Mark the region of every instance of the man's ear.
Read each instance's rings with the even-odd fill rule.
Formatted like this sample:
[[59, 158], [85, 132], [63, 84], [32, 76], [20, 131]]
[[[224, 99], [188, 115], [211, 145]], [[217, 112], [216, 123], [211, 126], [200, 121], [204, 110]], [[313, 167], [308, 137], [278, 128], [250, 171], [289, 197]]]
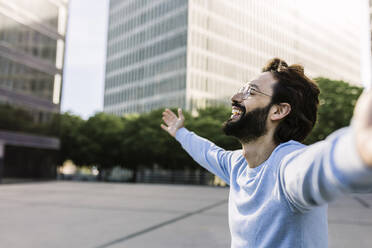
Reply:
[[274, 104], [272, 110], [271, 114], [272, 113], [270, 118], [274, 121], [283, 119], [286, 116], [291, 112], [291, 105], [287, 103], [280, 103], [278, 104]]

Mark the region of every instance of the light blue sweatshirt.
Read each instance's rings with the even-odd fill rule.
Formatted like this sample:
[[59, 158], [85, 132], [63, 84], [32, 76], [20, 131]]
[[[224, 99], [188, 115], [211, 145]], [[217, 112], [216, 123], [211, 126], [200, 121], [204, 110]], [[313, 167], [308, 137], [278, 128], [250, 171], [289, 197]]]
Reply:
[[291, 141], [278, 145], [268, 159], [256, 168], [250, 168], [242, 154], [242, 150], [232, 151], [227, 151], [200, 137], [184, 128], [180, 128], [176, 134], [176, 138], [195, 161], [230, 185], [229, 200], [229, 224], [233, 248], [250, 247], [254, 248], [265, 247], [285, 248], [294, 247], [306, 247], [317, 248], [328, 247], [327, 203], [342, 193], [368, 191], [372, 190], [372, 169], [363, 164], [356, 150], [351, 128], [341, 129], [323, 141], [307, 146], [295, 141]]

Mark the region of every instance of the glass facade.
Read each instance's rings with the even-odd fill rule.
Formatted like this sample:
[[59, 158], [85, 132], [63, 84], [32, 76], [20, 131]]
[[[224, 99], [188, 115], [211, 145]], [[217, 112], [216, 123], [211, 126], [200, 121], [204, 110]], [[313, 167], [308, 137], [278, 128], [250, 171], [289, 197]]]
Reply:
[[16, 63], [6, 58], [0, 57], [0, 87], [12, 91], [44, 99], [51, 102], [53, 95], [53, 90], [54, 76], [34, 69], [19, 63]]
[[189, 39], [187, 55], [188, 59], [187, 78], [188, 91], [187, 108], [192, 109], [200, 108], [210, 105], [229, 103], [229, 98], [243, 83], [252, 79], [258, 74], [269, 58], [276, 57], [284, 58], [288, 63], [299, 63], [304, 65], [305, 73], [312, 77], [320, 76], [343, 80], [356, 84], [361, 84], [361, 54], [360, 39], [362, 34], [361, 27], [361, 3], [344, 0], [337, 1], [337, 8], [333, 7], [334, 1], [255, 0], [248, 1], [198, 0], [189, 0], [189, 16], [188, 31]]
[[120, 115], [135, 112], [147, 112], [154, 109], [166, 106], [185, 106], [186, 100], [186, 69], [187, 19], [187, 1], [181, 0], [155, 0], [119, 1], [111, 0], [110, 5], [110, 16], [108, 36], [104, 106], [104, 112]]
[[61, 95], [62, 70], [67, 17], [67, 0], [14, 0], [8, 1], [4, 0], [0, 0], [0, 102], [15, 105], [29, 109], [34, 116], [36, 121], [45, 121], [54, 112], [59, 112], [59, 106]]
[[106, 112], [120, 115], [125, 113], [142, 112], [161, 107], [181, 107], [191, 110], [217, 104], [229, 104], [229, 98], [242, 84], [257, 75], [267, 60], [273, 57], [281, 57], [289, 63], [299, 63], [304, 65], [306, 74], [312, 77], [321, 76], [345, 81], [355, 84], [361, 84], [361, 48], [362, 22], [361, 13], [362, 3], [345, 0], [337, 1], [337, 9], [333, 1], [257, 0], [239, 0], [235, 1], [213, 0], [158, 0], [154, 1], [144, 0], [112, 0], [110, 6], [110, 16], [108, 40], [104, 108]]
[[56, 52], [57, 42], [56, 40], [45, 35], [22, 24], [17, 22], [9, 17], [0, 14], [0, 41], [8, 44], [10, 48], [23, 52], [47, 62], [54, 63], [56, 58]]

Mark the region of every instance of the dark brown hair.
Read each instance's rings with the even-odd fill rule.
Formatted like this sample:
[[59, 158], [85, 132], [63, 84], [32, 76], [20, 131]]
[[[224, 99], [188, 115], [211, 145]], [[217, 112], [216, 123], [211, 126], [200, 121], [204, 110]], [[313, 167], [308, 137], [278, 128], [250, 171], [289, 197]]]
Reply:
[[274, 77], [277, 81], [273, 89], [273, 94], [271, 104], [287, 103], [291, 105], [291, 111], [279, 124], [276, 128], [274, 135], [274, 140], [276, 144], [279, 144], [291, 140], [295, 140], [301, 142], [305, 139], [315, 125], [317, 117], [317, 110], [319, 102], [318, 98], [320, 91], [316, 83], [305, 75], [303, 66], [296, 64], [289, 66], [285, 61], [278, 58], [272, 58], [262, 70], [264, 72], [271, 72]]

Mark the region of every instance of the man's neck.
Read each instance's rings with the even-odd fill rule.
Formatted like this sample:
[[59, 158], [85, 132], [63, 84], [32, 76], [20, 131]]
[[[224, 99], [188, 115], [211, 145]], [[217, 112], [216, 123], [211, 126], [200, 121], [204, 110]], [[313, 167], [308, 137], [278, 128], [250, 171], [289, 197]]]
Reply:
[[271, 153], [273, 152], [277, 145], [274, 143], [273, 138], [273, 134], [271, 133], [267, 133], [266, 135], [262, 136], [255, 140], [247, 143], [242, 143], [243, 153], [243, 155], [248, 163], [249, 167], [253, 168], [257, 167], [270, 157]]

